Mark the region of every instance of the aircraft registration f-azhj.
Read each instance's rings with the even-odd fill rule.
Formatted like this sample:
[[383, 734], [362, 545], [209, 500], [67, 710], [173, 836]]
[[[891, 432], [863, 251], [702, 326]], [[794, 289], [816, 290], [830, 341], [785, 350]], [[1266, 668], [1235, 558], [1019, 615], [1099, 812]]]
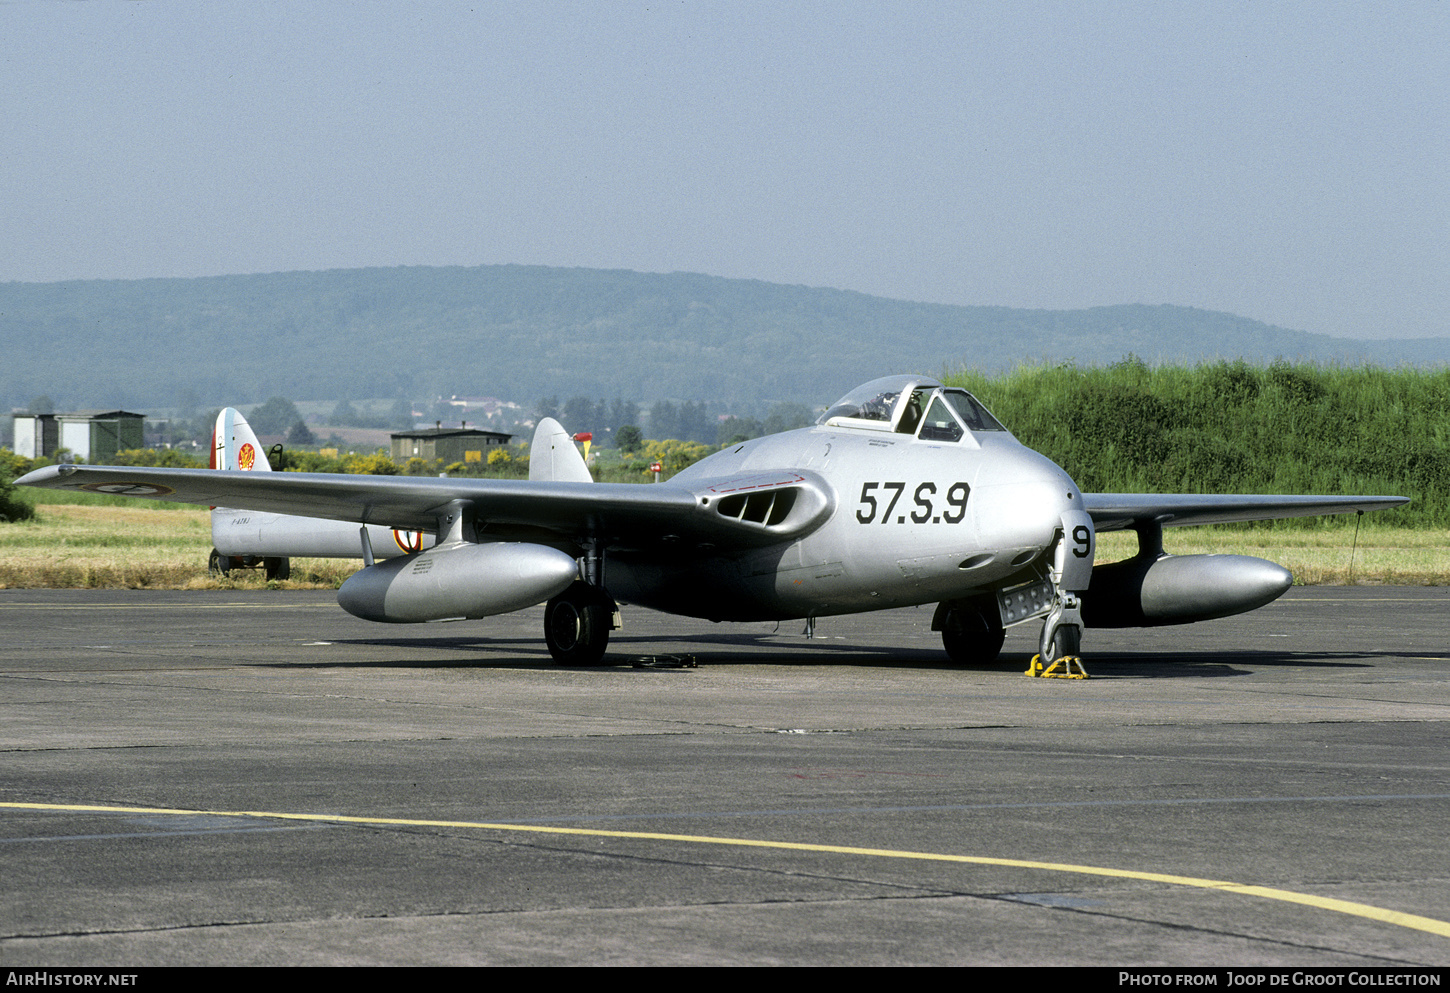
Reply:
[[[1157, 626], [1223, 617], [1268, 604], [1290, 588], [1293, 576], [1278, 564], [1243, 555], [1165, 555], [1161, 528], [1381, 509], [1408, 502], [1395, 496], [1157, 495], [1083, 493], [1058, 465], [1020, 443], [967, 391], [909, 374], [871, 381], [832, 405], [814, 426], [732, 445], [655, 485], [597, 483], [560, 424], [544, 418], [534, 436], [528, 481], [238, 471], [255, 439], [239, 416], [219, 436], [224, 468], [205, 470], [63, 465], [41, 468], [16, 481], [21, 485], [122, 493], [146, 498], [232, 508], [213, 521], [218, 544], [244, 555], [361, 555], [365, 564], [339, 590], [340, 606], [358, 617], [385, 623], [476, 619], [545, 603], [544, 637], [553, 658], [565, 665], [599, 665], [623, 603], [716, 621], [804, 619], [936, 603], [932, 624], [953, 661], [982, 664], [998, 657], [1007, 626], [1040, 618], [1039, 654], [1045, 662], [1078, 655], [1083, 627]], [[1129, 560], [1093, 567], [1098, 531], [1136, 530], [1140, 551]], [[380, 538], [395, 557], [384, 560]]]

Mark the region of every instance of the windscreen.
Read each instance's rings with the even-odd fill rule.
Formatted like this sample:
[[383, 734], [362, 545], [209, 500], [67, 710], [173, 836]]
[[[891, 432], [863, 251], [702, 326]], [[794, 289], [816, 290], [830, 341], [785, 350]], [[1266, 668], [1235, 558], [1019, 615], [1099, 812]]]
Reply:
[[1006, 431], [1003, 426], [978, 400], [965, 390], [955, 389], [948, 389], [943, 391], [942, 395], [951, 405], [967, 428], [974, 432], [991, 431]]

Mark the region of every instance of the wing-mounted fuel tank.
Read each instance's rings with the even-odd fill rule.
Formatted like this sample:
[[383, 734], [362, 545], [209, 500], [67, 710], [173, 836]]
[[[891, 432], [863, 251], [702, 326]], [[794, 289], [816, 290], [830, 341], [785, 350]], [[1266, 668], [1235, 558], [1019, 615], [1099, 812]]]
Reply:
[[339, 590], [338, 603], [352, 615], [372, 621], [399, 623], [478, 618], [522, 609], [546, 601], [562, 591], [578, 578], [577, 560], [555, 548], [531, 543], [499, 542], [483, 544], [463, 543], [451, 544], [369, 566], [350, 577]]
[[1250, 556], [1213, 554], [1174, 556], [1163, 553], [1160, 530], [1155, 524], [1139, 528], [1140, 552], [1132, 559], [1095, 567], [1081, 607], [1085, 626], [1093, 628], [1158, 626], [1193, 622], [1224, 617], [1258, 608], [1278, 598], [1292, 586], [1292, 573], [1275, 563]]

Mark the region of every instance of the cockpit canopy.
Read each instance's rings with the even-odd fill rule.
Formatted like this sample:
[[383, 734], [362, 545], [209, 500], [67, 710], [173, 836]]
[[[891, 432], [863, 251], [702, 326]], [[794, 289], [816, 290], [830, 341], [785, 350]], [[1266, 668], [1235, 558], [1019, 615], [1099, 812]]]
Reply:
[[830, 407], [817, 423], [824, 426], [860, 428], [916, 435], [921, 440], [943, 442], [960, 441], [966, 432], [1005, 432], [1005, 428], [966, 390], [946, 387], [930, 378], [914, 375], [898, 375], [873, 380], [853, 390]]

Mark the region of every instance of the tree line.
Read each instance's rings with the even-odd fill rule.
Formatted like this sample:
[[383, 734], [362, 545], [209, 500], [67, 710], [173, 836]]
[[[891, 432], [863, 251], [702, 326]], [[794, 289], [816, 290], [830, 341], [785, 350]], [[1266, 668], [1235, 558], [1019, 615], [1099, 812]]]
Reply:
[[[1086, 492], [1390, 494], [1410, 496], [1409, 507], [1372, 515], [1373, 523], [1450, 528], [1450, 371], [1280, 363], [1260, 367], [1241, 362], [1152, 367], [1132, 357], [1107, 367], [1081, 367], [1069, 364], [1022, 367], [997, 377], [965, 370], [946, 379], [975, 393], [1019, 440], [1060, 464]], [[706, 439], [672, 437], [656, 430], [630, 438], [636, 445], [599, 463], [600, 479], [645, 479], [650, 461], [663, 461], [671, 473], [731, 442], [807, 423], [813, 413], [802, 406], [779, 405], [764, 419], [715, 417]], [[277, 469], [431, 474], [441, 471], [527, 476], [526, 448], [491, 453], [489, 465], [396, 464], [383, 453], [334, 457], [285, 449]], [[596, 447], [637, 427], [614, 416], [640, 413], [637, 405], [572, 399], [559, 410], [569, 431], [596, 429]], [[123, 452], [117, 461], [162, 465], [189, 464], [182, 452]], [[8, 492], [2, 482], [39, 464], [0, 449], [0, 498]], [[658, 425], [669, 425], [668, 407], [661, 407]], [[1339, 526], [1353, 523], [1353, 517], [1330, 518]], [[1290, 521], [1271, 526], [1304, 526]]]

